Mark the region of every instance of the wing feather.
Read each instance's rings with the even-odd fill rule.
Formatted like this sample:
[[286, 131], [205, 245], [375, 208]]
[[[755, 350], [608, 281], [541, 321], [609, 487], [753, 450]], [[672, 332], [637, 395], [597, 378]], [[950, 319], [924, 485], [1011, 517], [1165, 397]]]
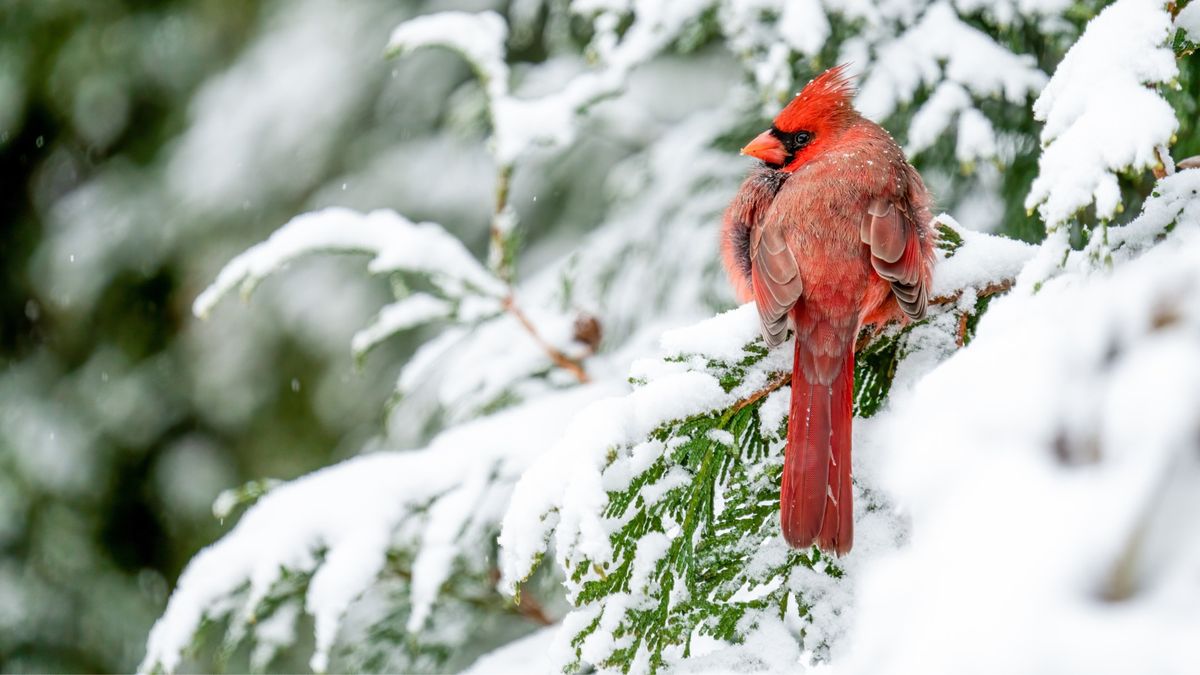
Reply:
[[922, 275], [921, 235], [909, 212], [902, 205], [883, 199], [875, 199], [869, 203], [860, 230], [860, 239], [870, 247], [872, 266], [878, 275], [889, 282], [900, 307], [910, 319], [917, 320], [923, 317], [927, 308], [928, 292], [926, 275]]
[[750, 250], [752, 287], [759, 314], [762, 333], [768, 346], [775, 346], [783, 341], [788, 325], [788, 313], [802, 295], [803, 286], [798, 263], [788, 244], [781, 224], [776, 222], [760, 222], [751, 233]]

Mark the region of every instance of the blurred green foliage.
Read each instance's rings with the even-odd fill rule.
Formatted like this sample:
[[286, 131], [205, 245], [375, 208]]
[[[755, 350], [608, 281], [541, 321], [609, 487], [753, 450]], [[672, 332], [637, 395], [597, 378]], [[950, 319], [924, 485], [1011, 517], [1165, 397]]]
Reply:
[[[191, 354], [177, 339], [191, 320], [189, 305], [196, 292], [178, 250], [143, 268], [118, 270], [95, 283], [94, 301], [75, 302], [56, 296], [38, 281], [38, 248], [53, 228], [49, 215], [60, 198], [117, 168], [145, 169], [161, 162], [168, 143], [188, 126], [188, 104], [202, 83], [234, 61], [268, 18], [267, 1], [206, 0], [4, 0], [0, 10], [0, 671], [120, 672], [132, 670], [143, 655], [145, 635], [186, 561], [225, 529], [207, 509], [216, 489], [261, 476], [293, 477], [330, 462], [345, 432], [312, 415], [313, 383], [293, 373], [313, 373], [322, 355], [286, 337], [264, 366], [269, 393], [244, 424], [219, 426], [198, 410]], [[238, 222], [254, 237], [273, 224], [260, 216], [261, 224]], [[300, 206], [293, 200], [273, 208], [290, 213]]]

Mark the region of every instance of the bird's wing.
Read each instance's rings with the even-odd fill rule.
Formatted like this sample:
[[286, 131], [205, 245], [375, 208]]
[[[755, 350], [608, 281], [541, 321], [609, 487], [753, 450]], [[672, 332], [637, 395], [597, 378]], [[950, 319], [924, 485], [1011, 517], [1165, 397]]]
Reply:
[[744, 302], [753, 299], [753, 288], [751, 279], [752, 267], [750, 247], [751, 232], [762, 225], [763, 218], [789, 174], [772, 170], [764, 166], [751, 172], [732, 201], [724, 216], [721, 252], [724, 265], [734, 287], [738, 302]]
[[870, 246], [871, 260], [875, 272], [884, 279], [890, 282], [892, 290], [902, 310], [909, 318], [916, 320], [924, 317], [928, 299], [928, 275], [923, 273], [925, 262], [922, 256], [921, 233], [908, 208], [891, 200], [876, 198], [869, 203], [860, 228], [861, 241]]
[[767, 345], [772, 347], [781, 343], [784, 339], [788, 324], [788, 313], [801, 297], [803, 286], [798, 263], [786, 240], [782, 223], [765, 218], [750, 232], [751, 283], [760, 319], [761, 332]]

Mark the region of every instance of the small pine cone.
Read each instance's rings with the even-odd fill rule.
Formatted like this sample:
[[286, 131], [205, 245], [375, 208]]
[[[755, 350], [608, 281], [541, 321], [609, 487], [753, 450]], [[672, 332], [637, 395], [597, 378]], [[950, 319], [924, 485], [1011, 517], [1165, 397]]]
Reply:
[[602, 329], [600, 323], [596, 317], [586, 313], [580, 313], [577, 317], [574, 323], [574, 339], [579, 342], [588, 346], [589, 352], [594, 353], [598, 348], [602, 338]]

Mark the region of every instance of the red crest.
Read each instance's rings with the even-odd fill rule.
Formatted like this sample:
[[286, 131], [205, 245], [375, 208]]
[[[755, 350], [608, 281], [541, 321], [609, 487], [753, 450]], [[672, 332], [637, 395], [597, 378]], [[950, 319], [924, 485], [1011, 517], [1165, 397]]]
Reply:
[[789, 133], [801, 130], [817, 131], [832, 126], [839, 126], [837, 122], [854, 118], [852, 99], [856, 92], [852, 77], [846, 73], [849, 64], [841, 64], [827, 70], [809, 82], [778, 115], [773, 122], [780, 131]]

